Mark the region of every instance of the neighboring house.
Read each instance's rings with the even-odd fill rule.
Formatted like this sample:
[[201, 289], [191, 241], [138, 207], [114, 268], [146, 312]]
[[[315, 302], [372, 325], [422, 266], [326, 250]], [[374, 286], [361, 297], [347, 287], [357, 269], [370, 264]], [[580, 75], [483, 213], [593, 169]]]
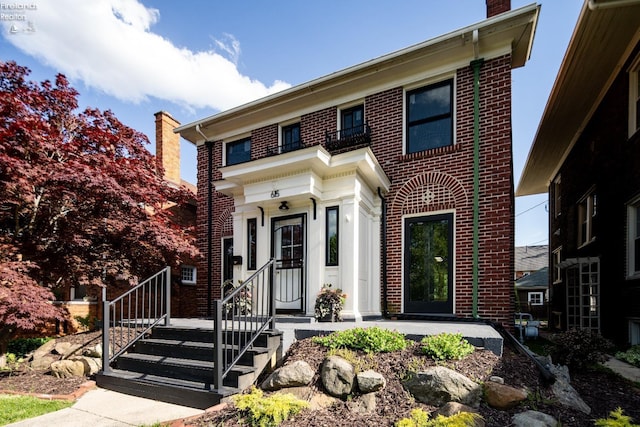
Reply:
[[640, 3], [624, 1], [589, 1], [584, 4], [550, 96], [519, 184], [517, 196], [548, 192], [550, 201], [549, 236], [552, 323], [560, 324], [563, 329], [586, 328], [597, 332], [621, 345], [640, 343], [640, 48]]
[[546, 266], [538, 270], [530, 273], [521, 277], [515, 281], [516, 303], [516, 311], [521, 312], [530, 313], [537, 319], [542, 319], [546, 320], [548, 316], [547, 310], [548, 304], [548, 288], [549, 284], [548, 269]]
[[516, 246], [514, 251], [515, 265], [515, 280], [519, 279], [524, 276], [536, 272], [545, 267], [548, 267], [549, 251], [548, 245], [536, 245], [532, 246]]
[[198, 314], [212, 315], [212, 299], [218, 298], [225, 279], [244, 280], [273, 257], [278, 261], [276, 287], [276, 311], [313, 315], [315, 296], [325, 283], [342, 288], [347, 295], [343, 317], [352, 320], [395, 314], [479, 317], [513, 325], [514, 223], [511, 123], [511, 69], [525, 65], [531, 50], [539, 9], [535, 4], [511, 11], [508, 1], [487, 0], [488, 19], [467, 27], [177, 128], [180, 135], [198, 147], [198, 246], [206, 259], [198, 270]]

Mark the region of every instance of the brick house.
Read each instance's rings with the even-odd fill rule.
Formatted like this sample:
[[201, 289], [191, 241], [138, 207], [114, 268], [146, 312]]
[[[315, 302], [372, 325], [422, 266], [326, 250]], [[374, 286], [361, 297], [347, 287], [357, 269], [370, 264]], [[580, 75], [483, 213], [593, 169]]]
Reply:
[[523, 66], [530, 55], [539, 9], [536, 4], [510, 11], [510, 1], [487, 1], [487, 20], [177, 128], [176, 132], [198, 147], [198, 244], [204, 259], [198, 277], [198, 313], [211, 316], [211, 300], [219, 297], [224, 280], [243, 280], [273, 257], [278, 261], [276, 296], [277, 311], [313, 315], [315, 296], [325, 283], [342, 288], [347, 295], [343, 318], [363, 319], [389, 315], [424, 315], [478, 317], [511, 324], [514, 310], [513, 280], [514, 212], [511, 134], [511, 69]]
[[517, 196], [548, 192], [550, 204], [549, 217], [550, 270], [549, 274], [551, 315], [550, 323], [563, 329], [587, 328], [600, 333], [620, 345], [640, 343], [640, 134], [640, 7], [639, 3], [589, 1], [584, 4], [541, 121], [517, 190]]

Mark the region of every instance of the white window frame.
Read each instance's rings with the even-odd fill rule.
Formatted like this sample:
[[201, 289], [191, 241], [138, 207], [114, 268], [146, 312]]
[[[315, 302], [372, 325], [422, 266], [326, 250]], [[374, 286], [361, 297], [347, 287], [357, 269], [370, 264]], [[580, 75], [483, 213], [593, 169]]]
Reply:
[[560, 266], [562, 259], [562, 245], [553, 251], [552, 254], [553, 283], [562, 283], [562, 270]]
[[[187, 265], [183, 265], [181, 266], [180, 275], [181, 283], [183, 284], [194, 285], [197, 283], [197, 269], [195, 266]], [[186, 278], [185, 280], [185, 271], [189, 271], [190, 273], [191, 278]]]
[[[581, 198], [578, 203], [578, 216], [577, 220], [578, 226], [578, 247], [582, 247], [587, 245], [595, 240], [595, 236], [593, 228], [594, 223], [594, 219], [597, 213], [597, 197], [595, 191], [589, 191], [586, 195]], [[583, 232], [583, 226], [586, 222], [585, 230]]]
[[[540, 291], [529, 291], [527, 295], [528, 304], [530, 305], [534, 305], [538, 306], [539, 305], [544, 305], [544, 292]], [[532, 302], [533, 298], [532, 297], [534, 296], [538, 298], [535, 298], [538, 302]]]
[[640, 123], [637, 122], [638, 113], [637, 109], [640, 101], [640, 54], [634, 61], [628, 70], [629, 78], [629, 101], [628, 108], [629, 112], [628, 121], [628, 136], [629, 138], [635, 134], [640, 128]]
[[553, 182], [553, 209], [554, 217], [560, 217], [562, 212], [561, 207], [561, 175], [558, 175]]
[[640, 277], [640, 266], [635, 266], [635, 241], [640, 235], [639, 230], [637, 230], [637, 219], [640, 214], [640, 196], [639, 196], [627, 204], [627, 278], [636, 279]]

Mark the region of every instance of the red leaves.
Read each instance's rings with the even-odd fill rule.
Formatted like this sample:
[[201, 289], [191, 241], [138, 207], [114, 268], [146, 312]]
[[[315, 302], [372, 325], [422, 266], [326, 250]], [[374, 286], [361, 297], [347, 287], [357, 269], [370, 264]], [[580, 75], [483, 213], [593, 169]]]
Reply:
[[[180, 259], [196, 255], [192, 237], [171, 224], [171, 212], [163, 210], [169, 200], [180, 205], [187, 205], [187, 195], [168, 186], [157, 172], [156, 161], [146, 148], [148, 141], [145, 135], [124, 125], [110, 112], [90, 108], [78, 113], [78, 92], [71, 87], [64, 76], [58, 75], [53, 84], [49, 81], [38, 83], [27, 81], [29, 70], [12, 62], [0, 63], [0, 195], [0, 238], [12, 243], [24, 257], [40, 268], [16, 272], [5, 263], [14, 260], [0, 254], [0, 264], [8, 277], [0, 292], [11, 292], [11, 301], [24, 301], [28, 307], [34, 308], [37, 301], [44, 301], [51, 296], [41, 285], [87, 283], [101, 286], [106, 272], [106, 285], [117, 275], [145, 277], [165, 265], [176, 265]], [[0, 309], [0, 324], [10, 311], [7, 305]], [[17, 289], [30, 289], [34, 286], [41, 290], [31, 290], [29, 299]]]

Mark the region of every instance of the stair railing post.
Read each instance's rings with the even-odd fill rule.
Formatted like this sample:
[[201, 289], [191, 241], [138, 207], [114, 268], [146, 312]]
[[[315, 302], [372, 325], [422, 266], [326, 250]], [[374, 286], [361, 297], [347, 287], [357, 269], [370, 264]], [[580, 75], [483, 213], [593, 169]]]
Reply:
[[276, 275], [276, 264], [275, 266], [276, 261], [272, 260], [270, 267], [271, 279], [269, 285], [269, 311], [270, 323], [269, 328], [274, 331], [276, 328], [275, 307], [276, 305], [275, 291]]
[[170, 326], [171, 322], [171, 267], [167, 265], [165, 275], [165, 305], [166, 309], [165, 326]]
[[111, 372], [110, 365], [110, 309], [109, 310], [110, 303], [105, 298], [102, 303], [103, 305], [102, 335], [102, 369], [103, 373], [107, 374]]
[[219, 390], [222, 386], [223, 377], [223, 342], [222, 319], [222, 301], [218, 299], [214, 301], [214, 309], [213, 313], [214, 317], [214, 331], [215, 335], [214, 350], [214, 388]]

